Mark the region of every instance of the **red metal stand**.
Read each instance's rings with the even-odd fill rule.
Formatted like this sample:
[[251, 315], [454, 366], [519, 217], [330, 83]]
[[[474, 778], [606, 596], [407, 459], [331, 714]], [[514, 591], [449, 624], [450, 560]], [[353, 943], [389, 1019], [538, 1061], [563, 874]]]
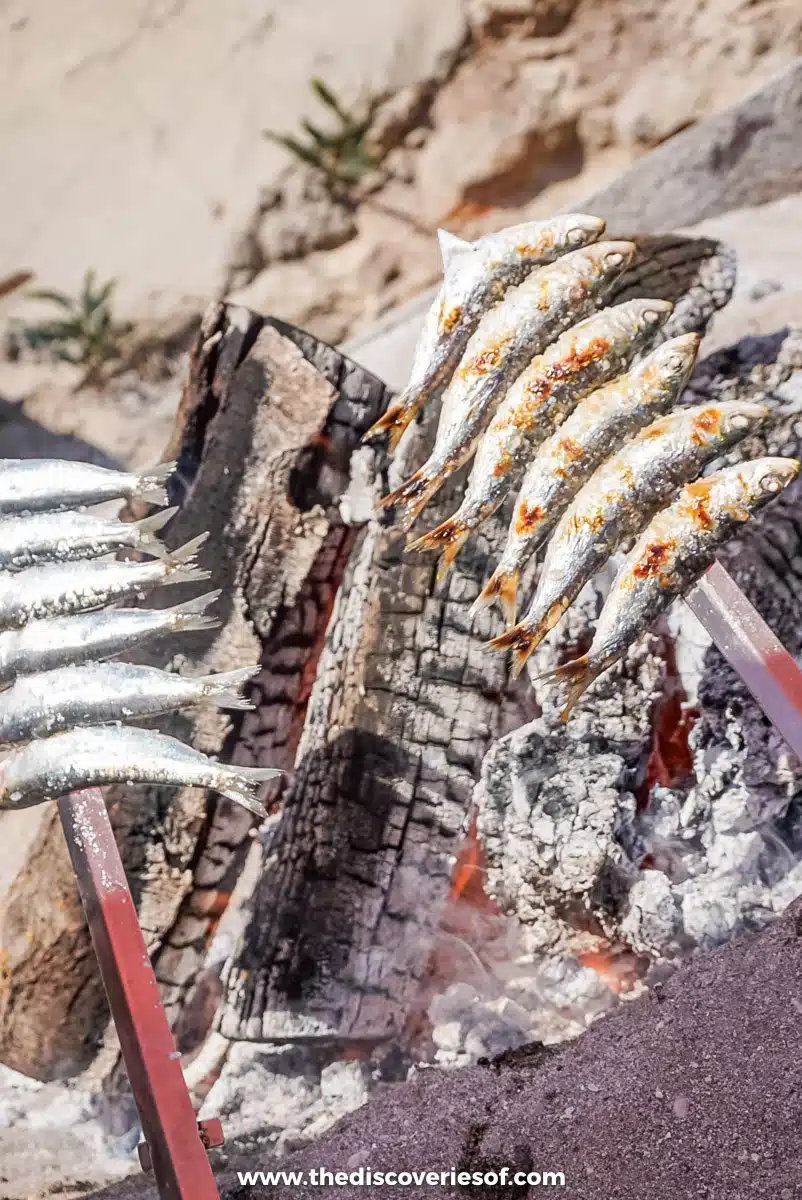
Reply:
[[687, 603], [706, 628], [721, 652], [741, 677], [760, 706], [802, 763], [802, 671], [793, 658], [772, 632], [734, 581], [719, 563], [715, 563], [687, 596]]
[[95, 787], [59, 799], [60, 815], [100, 971], [146, 1141], [146, 1155], [139, 1154], [143, 1166], [152, 1168], [161, 1200], [218, 1200], [218, 1194], [205, 1147], [223, 1143], [219, 1121], [197, 1122], [183, 1076], [180, 1060], [161, 1000], [101, 791]]

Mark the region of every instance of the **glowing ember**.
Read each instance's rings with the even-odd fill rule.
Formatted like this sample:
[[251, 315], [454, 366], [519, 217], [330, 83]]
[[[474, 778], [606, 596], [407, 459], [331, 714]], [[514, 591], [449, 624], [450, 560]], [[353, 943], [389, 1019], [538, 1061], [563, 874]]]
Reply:
[[627, 946], [617, 946], [601, 941], [596, 948], [576, 952], [576, 958], [580, 965], [594, 970], [608, 987], [617, 995], [629, 993], [635, 989], [640, 976], [639, 959]]

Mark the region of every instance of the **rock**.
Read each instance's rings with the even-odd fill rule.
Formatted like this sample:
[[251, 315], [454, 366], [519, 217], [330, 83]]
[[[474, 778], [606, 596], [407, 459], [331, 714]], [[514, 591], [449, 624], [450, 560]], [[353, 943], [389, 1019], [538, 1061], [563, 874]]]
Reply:
[[512, 32], [522, 35], [548, 37], [558, 34], [564, 29], [578, 5], [578, 0], [468, 0], [467, 7], [468, 20], [474, 35], [500, 37]]
[[384, 158], [388, 152], [398, 145], [422, 121], [434, 90], [431, 82], [417, 82], [400, 89], [378, 104], [373, 113], [370, 126], [365, 138], [366, 147], [375, 156], [380, 159]]
[[459, 68], [453, 80], [439, 94], [430, 112], [434, 129], [420, 155], [418, 177], [424, 210], [429, 219], [437, 222], [462, 203], [489, 204], [515, 203], [534, 195], [554, 180], [577, 174], [582, 163], [576, 124], [580, 106], [572, 64], [568, 59], [522, 62], [509, 43], [487, 46]]

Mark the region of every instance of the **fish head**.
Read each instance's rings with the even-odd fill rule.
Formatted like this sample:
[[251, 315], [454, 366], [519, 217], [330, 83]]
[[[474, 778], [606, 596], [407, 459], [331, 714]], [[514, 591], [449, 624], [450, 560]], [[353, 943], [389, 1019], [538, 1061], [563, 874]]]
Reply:
[[694, 366], [701, 340], [700, 334], [690, 332], [668, 340], [655, 349], [649, 358], [649, 363], [670, 388], [675, 389], [677, 385], [684, 386]]
[[607, 275], [612, 281], [635, 260], [637, 248], [633, 242], [625, 241], [603, 241], [591, 245], [572, 253], [562, 260], [566, 265], [583, 264], [587, 273], [594, 279]]
[[557, 218], [554, 223], [556, 227], [555, 238], [555, 243], [566, 249], [577, 249], [596, 242], [602, 235], [606, 227], [606, 223], [603, 219], [590, 215], [578, 213], [571, 213]]
[[666, 322], [673, 311], [673, 304], [669, 301], [658, 299], [636, 299], [626, 303], [636, 330], [647, 336], [658, 329]]
[[769, 409], [763, 405], [736, 401], [714, 405], [702, 406], [698, 411], [698, 418], [694, 427], [701, 433], [711, 432], [716, 437], [713, 425], [717, 423], [717, 437], [727, 446], [734, 444], [756, 429], [769, 415]]
[[802, 464], [796, 459], [781, 457], [764, 457], [740, 465], [737, 469], [740, 483], [744, 490], [746, 502], [754, 509], [767, 503], [787, 487], [798, 475]]

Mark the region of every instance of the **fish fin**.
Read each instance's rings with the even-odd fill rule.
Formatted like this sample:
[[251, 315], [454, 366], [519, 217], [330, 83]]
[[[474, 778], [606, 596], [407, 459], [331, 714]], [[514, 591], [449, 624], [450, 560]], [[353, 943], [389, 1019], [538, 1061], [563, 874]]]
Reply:
[[192, 631], [217, 627], [221, 624], [220, 619], [205, 613], [205, 609], [219, 598], [222, 593], [221, 589], [216, 589], [176, 606], [170, 610], [173, 620], [173, 631], [178, 632]]
[[477, 612], [498, 602], [502, 610], [509, 627], [515, 625], [517, 593], [520, 576], [519, 569], [506, 570], [499, 566], [481, 592], [474, 603], [472, 611]]
[[273, 768], [231, 766], [225, 769], [226, 773], [225, 780], [221, 779], [219, 786], [214, 788], [224, 796], [243, 806], [251, 812], [263, 819], [267, 816], [267, 811], [256, 795], [257, 784], [284, 774], [281, 770]]
[[211, 571], [199, 568], [192, 560], [200, 547], [208, 539], [208, 532], [204, 532], [167, 555], [164, 561], [167, 567], [167, 574], [163, 582], [172, 584], [184, 582], [197, 581], [210, 578]]
[[391, 404], [381, 418], [371, 426], [361, 439], [363, 443], [369, 443], [387, 435], [388, 449], [391, 453], [395, 451], [404, 433], [422, 406], [426, 397], [422, 392], [407, 391], [403, 393], [400, 398]]
[[378, 505], [379, 510], [401, 505], [406, 510], [401, 525], [401, 529], [406, 532], [417, 518], [425, 506], [445, 480], [445, 476], [430, 477], [423, 466], [401, 485], [382, 499]]
[[460, 550], [471, 534], [472, 528], [460, 520], [459, 516], [455, 515], [408, 545], [407, 549], [414, 551], [424, 551], [439, 550], [443, 551], [438, 568], [437, 577], [439, 581], [444, 577]]
[[259, 665], [204, 677], [199, 681], [202, 685], [204, 694], [209, 697], [213, 697], [218, 707], [230, 708], [241, 710], [251, 710], [255, 707], [254, 703], [240, 694], [240, 689], [262, 669]]
[[531, 626], [525, 619], [489, 642], [488, 647], [495, 650], [512, 650], [513, 660], [510, 670], [514, 680], [518, 677], [528, 659], [550, 630], [556, 625], [565, 610], [556, 605], [537, 623]]
[[155, 535], [165, 526], [178, 511], [178, 506], [167, 508], [149, 517], [143, 519], [135, 523], [140, 535], [140, 542], [137, 549], [151, 554], [159, 558], [165, 558], [169, 554], [166, 548]]
[[471, 252], [475, 249], [474, 244], [461, 238], [445, 229], [439, 228], [437, 232], [438, 243], [444, 272], [448, 272], [452, 263], [466, 253]]
[[155, 504], [168, 504], [168, 499], [165, 484], [167, 480], [174, 472], [177, 465], [177, 461], [173, 461], [135, 472], [137, 481], [131, 496]]
[[588, 688], [603, 671], [603, 667], [590, 665], [588, 655], [586, 654], [579, 657], [537, 677], [539, 679], [552, 679], [556, 682], [560, 682], [569, 684], [565, 705], [561, 713], [561, 720], [566, 723], [571, 712], [577, 702]]

